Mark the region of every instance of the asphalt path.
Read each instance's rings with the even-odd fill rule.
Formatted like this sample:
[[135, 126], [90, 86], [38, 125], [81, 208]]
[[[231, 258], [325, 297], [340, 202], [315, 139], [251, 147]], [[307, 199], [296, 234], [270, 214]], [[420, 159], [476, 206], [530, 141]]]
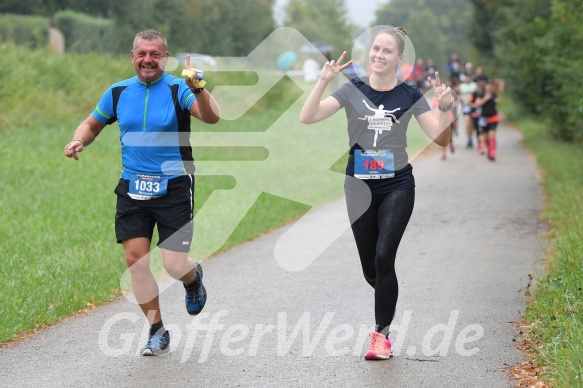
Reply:
[[[170, 354], [160, 357], [141, 357], [137, 353], [145, 343], [147, 326], [138, 306], [131, 302], [131, 296], [69, 319], [0, 352], [0, 387], [54, 387], [223, 386], [286, 387], [343, 386], [398, 387], [510, 387], [514, 385], [503, 368], [525, 360], [514, 344], [519, 329], [514, 325], [524, 309], [530, 275], [542, 274], [541, 264], [545, 227], [538, 219], [543, 198], [535, 163], [521, 143], [520, 133], [503, 125], [498, 130], [499, 157], [492, 163], [475, 151], [463, 148], [465, 136], [456, 137], [457, 151], [442, 162], [439, 153], [413, 163], [417, 186], [415, 210], [398, 252], [397, 263], [400, 291], [398, 306], [391, 333], [396, 356], [386, 361], [365, 361], [362, 356], [369, 342], [368, 333], [374, 323], [373, 289], [364, 281], [351, 232], [347, 230], [303, 270], [290, 272], [278, 264], [274, 252], [278, 240], [287, 234], [290, 225], [206, 260], [203, 265], [209, 300], [202, 314], [193, 318], [184, 311], [182, 286], [167, 278], [159, 280], [169, 286], [161, 295], [164, 320], [172, 338]], [[344, 199], [338, 199], [317, 210], [324, 218], [345, 213]], [[315, 222], [313, 235], [320, 233], [321, 223]]]

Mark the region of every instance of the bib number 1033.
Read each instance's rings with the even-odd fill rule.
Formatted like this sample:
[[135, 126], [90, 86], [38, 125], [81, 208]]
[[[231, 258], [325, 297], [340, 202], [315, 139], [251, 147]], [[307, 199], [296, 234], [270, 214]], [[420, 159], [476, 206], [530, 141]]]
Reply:
[[146, 192], [151, 193], [159, 193], [160, 191], [160, 182], [156, 182], [140, 180], [138, 180], [134, 181], [134, 185], [135, 183], [134, 191]]
[[132, 198], [144, 200], [155, 198], [165, 195], [167, 191], [168, 178], [165, 176], [158, 176], [139, 174], [133, 174], [130, 179], [129, 186], [129, 194]]

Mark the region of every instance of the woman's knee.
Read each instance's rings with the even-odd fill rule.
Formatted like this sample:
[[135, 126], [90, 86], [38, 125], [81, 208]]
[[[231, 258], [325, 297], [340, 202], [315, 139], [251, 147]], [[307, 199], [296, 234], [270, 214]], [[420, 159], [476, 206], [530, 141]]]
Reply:
[[367, 274], [367, 273], [363, 271], [363, 273], [364, 277], [368, 284], [372, 286], [374, 289], [376, 282], [376, 274]]

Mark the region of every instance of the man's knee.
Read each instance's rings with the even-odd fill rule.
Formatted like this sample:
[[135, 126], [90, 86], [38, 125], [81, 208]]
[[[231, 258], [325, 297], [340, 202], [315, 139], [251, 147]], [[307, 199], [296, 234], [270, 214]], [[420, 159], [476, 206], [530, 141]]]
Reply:
[[149, 268], [149, 259], [150, 243], [149, 239], [143, 238], [136, 238], [122, 241], [124, 249], [126, 261], [126, 265], [130, 268], [134, 267], [135, 268], [146, 266]]
[[167, 273], [172, 277], [176, 279], [180, 279], [185, 275], [191, 270], [194, 269], [194, 264], [192, 260], [188, 257], [188, 253], [184, 252], [175, 252], [171, 251], [163, 250], [163, 261], [164, 267]]

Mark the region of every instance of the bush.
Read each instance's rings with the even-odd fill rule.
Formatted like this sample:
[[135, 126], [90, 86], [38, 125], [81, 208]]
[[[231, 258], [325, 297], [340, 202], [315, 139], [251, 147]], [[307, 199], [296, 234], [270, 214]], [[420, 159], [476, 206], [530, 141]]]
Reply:
[[55, 26], [64, 34], [65, 38], [66, 50], [78, 53], [99, 52], [113, 52], [114, 48], [113, 42], [114, 40], [114, 21], [109, 19], [99, 18], [76, 12], [67, 10], [55, 14]]
[[540, 118], [549, 119], [552, 124], [548, 130], [556, 139], [569, 142], [583, 142], [582, 110], [578, 107], [583, 96], [583, 85], [578, 81], [583, 65], [583, 53], [580, 48], [580, 43], [583, 38], [583, 28], [579, 22], [583, 15], [583, 7], [581, 3], [570, 0], [516, 0], [501, 8], [497, 12], [498, 27], [494, 35], [496, 39], [495, 55], [501, 66], [502, 75], [508, 80], [510, 94], [526, 113], [536, 115]]
[[579, 22], [583, 16], [583, 7], [581, 3], [568, 0], [555, 0], [552, 9], [551, 28], [548, 34], [549, 38], [548, 59], [541, 66], [546, 66], [555, 73], [556, 81], [551, 91], [551, 98], [545, 110], [553, 120], [552, 134], [558, 138], [571, 142], [583, 142], [582, 113], [579, 109], [579, 102], [583, 96], [583, 86], [579, 80], [583, 66], [583, 54], [580, 48], [580, 43], [583, 38], [583, 28]]
[[0, 40], [7, 42], [11, 42], [18, 45], [23, 45], [34, 48], [46, 47], [48, 43], [50, 26], [49, 21], [44, 18], [36, 16], [25, 16], [8, 14], [0, 16]]
[[0, 105], [2, 112], [0, 116], [0, 134], [6, 130], [22, 128], [39, 122], [48, 125], [65, 122], [73, 117], [75, 126], [92, 111], [102, 94], [112, 82], [135, 75], [134, 70], [126, 56], [103, 55], [98, 53], [84, 54], [58, 54], [45, 47], [32, 50], [26, 47], [10, 43], [0, 44], [0, 66], [3, 70], [0, 74]]

